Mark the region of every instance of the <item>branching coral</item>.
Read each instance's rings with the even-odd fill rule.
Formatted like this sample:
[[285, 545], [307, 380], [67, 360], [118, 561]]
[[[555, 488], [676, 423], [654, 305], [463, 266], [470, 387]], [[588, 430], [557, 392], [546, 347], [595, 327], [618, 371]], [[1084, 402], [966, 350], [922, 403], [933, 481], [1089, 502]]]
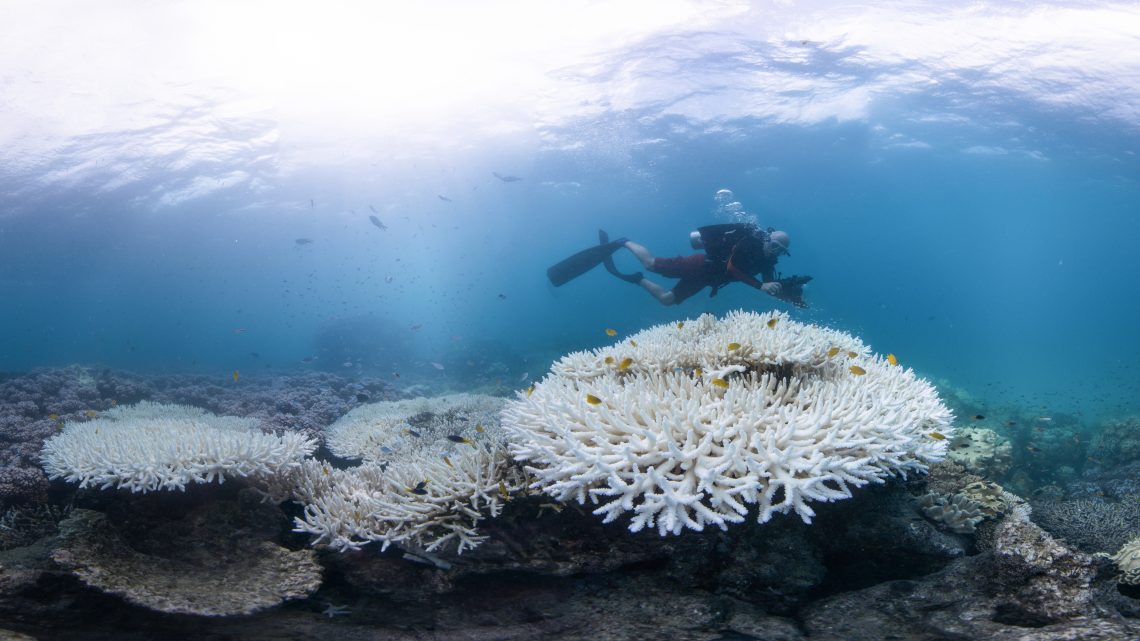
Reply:
[[314, 543], [344, 552], [377, 540], [385, 549], [391, 544], [432, 553], [455, 546], [459, 553], [475, 547], [485, 539], [476, 528], [481, 519], [497, 516], [508, 498], [525, 487], [522, 471], [509, 457], [497, 413], [504, 400], [485, 396], [457, 395], [432, 399], [425, 398], [363, 406], [343, 417], [330, 431], [328, 447], [341, 456], [366, 459], [362, 465], [345, 470], [335, 469], [326, 462], [308, 461], [296, 471], [274, 481], [268, 491], [277, 498], [291, 498], [306, 505], [303, 516], [295, 519], [296, 531], [312, 534]]
[[63, 478], [82, 487], [123, 488], [136, 492], [182, 489], [189, 483], [223, 482], [226, 477], [262, 477], [276, 474], [296, 466], [315, 449], [317, 443], [299, 434], [289, 433], [276, 436], [255, 430], [256, 420], [216, 416], [196, 408], [145, 403], [129, 407], [118, 407], [95, 420], [67, 423], [61, 433], [46, 441], [42, 454], [43, 468], [50, 478]]
[[595, 511], [609, 522], [631, 511], [631, 531], [655, 526], [661, 534], [743, 521], [751, 505], [759, 506], [759, 522], [793, 510], [807, 523], [815, 516], [809, 501], [831, 501], [849, 497], [852, 489], [897, 474], [921, 470], [944, 456], [952, 418], [932, 387], [909, 370], [872, 355], [858, 339], [844, 333], [791, 321], [785, 314], [736, 312], [721, 320], [707, 314], [695, 320], [651, 328], [605, 349], [569, 354], [553, 366], [552, 374], [505, 408], [502, 422], [512, 436], [512, 452], [536, 478], [532, 485], [559, 500], [602, 503]]

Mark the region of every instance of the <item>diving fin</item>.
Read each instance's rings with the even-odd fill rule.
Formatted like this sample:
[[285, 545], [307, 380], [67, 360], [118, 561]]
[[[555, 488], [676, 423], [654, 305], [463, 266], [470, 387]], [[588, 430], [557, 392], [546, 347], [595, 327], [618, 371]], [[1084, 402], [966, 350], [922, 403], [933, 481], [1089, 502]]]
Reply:
[[[638, 272], [630, 274], [624, 274], [618, 271], [614, 262], [611, 254], [604, 259], [603, 264], [606, 270], [613, 275], [621, 279], [634, 284], [639, 284], [644, 277], [643, 272]], [[603, 230], [599, 230], [599, 242], [604, 245], [610, 243], [608, 233]], [[626, 239], [622, 238], [615, 242], [620, 242], [624, 243]]]
[[607, 270], [613, 265], [611, 257], [613, 253], [624, 245], [626, 239], [622, 238], [617, 240], [600, 244], [577, 253], [548, 268], [547, 273], [549, 279], [554, 286], [560, 286], [587, 272], [599, 264], [607, 263]]

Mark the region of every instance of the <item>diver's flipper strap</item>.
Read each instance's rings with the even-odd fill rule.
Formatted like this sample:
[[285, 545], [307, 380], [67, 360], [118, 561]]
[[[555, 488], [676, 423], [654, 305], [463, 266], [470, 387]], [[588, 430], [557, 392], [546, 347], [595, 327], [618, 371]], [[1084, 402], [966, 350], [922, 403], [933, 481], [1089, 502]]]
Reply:
[[[604, 259], [603, 264], [606, 270], [613, 275], [623, 280], [636, 284], [640, 282], [645, 276], [640, 272], [632, 274], [624, 274], [617, 270], [611, 254]], [[603, 230], [599, 230], [599, 243], [602, 245], [610, 244], [608, 233]], [[613, 244], [624, 243], [626, 239], [623, 238], [613, 241]]]

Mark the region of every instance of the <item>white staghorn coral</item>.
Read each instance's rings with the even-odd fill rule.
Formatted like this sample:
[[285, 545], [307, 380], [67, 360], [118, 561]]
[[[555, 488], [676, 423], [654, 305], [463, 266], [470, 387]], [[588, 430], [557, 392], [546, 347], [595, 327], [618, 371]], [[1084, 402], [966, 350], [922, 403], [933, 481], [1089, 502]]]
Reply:
[[508, 498], [525, 487], [521, 468], [510, 459], [498, 416], [504, 398], [462, 394], [449, 396], [378, 403], [355, 409], [331, 426], [328, 441], [330, 450], [342, 457], [365, 459], [362, 465], [341, 471], [322, 461], [307, 461], [301, 468], [266, 485], [269, 496], [281, 500], [290, 498], [306, 505], [303, 516], [295, 519], [295, 530], [313, 535], [313, 545], [325, 545], [342, 552], [376, 541], [386, 549], [390, 544], [431, 553], [455, 546], [459, 554], [478, 545], [486, 538], [477, 531], [479, 521], [498, 515]]
[[357, 549], [368, 542], [379, 541], [385, 550], [392, 543], [432, 552], [454, 543], [459, 553], [477, 546], [486, 538], [475, 529], [481, 520], [498, 515], [510, 494], [523, 488], [521, 471], [512, 465], [504, 447], [478, 442], [448, 455], [447, 460], [437, 453], [422, 453], [387, 464], [372, 462], [345, 470], [334, 469], [324, 462], [308, 460], [294, 477], [292, 494], [295, 500], [305, 504], [303, 516], [295, 519], [295, 530], [314, 536], [313, 545], [326, 545], [338, 551]]
[[793, 322], [785, 314], [734, 312], [721, 321], [708, 314], [692, 321], [649, 328], [611, 347], [568, 355], [553, 366], [552, 374], [503, 409], [503, 426], [511, 436], [512, 453], [537, 480], [531, 484], [558, 500], [601, 503], [595, 511], [608, 522], [632, 512], [631, 531], [655, 526], [661, 535], [743, 521], [751, 505], [758, 505], [760, 523], [793, 510], [807, 523], [815, 515], [808, 502], [849, 498], [852, 488], [910, 471], [921, 471], [944, 456], [952, 418], [933, 388], [910, 370], [889, 364], [846, 333]]
[[254, 419], [215, 416], [197, 408], [143, 403], [137, 406], [115, 408], [98, 419], [65, 425], [62, 432], [45, 441], [41, 457], [47, 476], [80, 483], [80, 487], [122, 488], [137, 492], [177, 489], [184, 490], [187, 483], [223, 482], [226, 477], [261, 477], [273, 475], [296, 466], [316, 448], [316, 442], [300, 434], [288, 433], [277, 436], [260, 432]]

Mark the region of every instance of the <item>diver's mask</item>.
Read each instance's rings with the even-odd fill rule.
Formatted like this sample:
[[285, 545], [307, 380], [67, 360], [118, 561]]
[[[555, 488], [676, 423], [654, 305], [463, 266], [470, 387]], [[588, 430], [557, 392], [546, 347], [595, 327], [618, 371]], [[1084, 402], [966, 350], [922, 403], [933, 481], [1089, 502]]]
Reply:
[[769, 228], [766, 234], [765, 245], [765, 252], [775, 257], [782, 255], [786, 255], [790, 256], [789, 248], [790, 244], [790, 236], [785, 232]]

